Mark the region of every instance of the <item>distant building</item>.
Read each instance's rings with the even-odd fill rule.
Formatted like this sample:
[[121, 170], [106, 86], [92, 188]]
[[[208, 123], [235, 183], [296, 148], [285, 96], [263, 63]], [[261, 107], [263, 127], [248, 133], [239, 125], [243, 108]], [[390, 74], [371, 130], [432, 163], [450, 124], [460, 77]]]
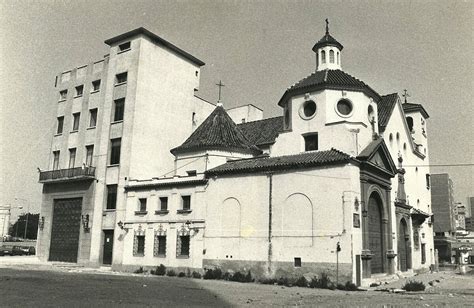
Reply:
[[9, 230], [10, 218], [10, 206], [0, 206], [0, 238], [1, 240], [4, 236], [8, 235]]
[[456, 230], [466, 230], [466, 224], [465, 220], [466, 216], [466, 208], [462, 203], [458, 202], [455, 205], [455, 210], [456, 210], [455, 214], [456, 224]]
[[439, 260], [442, 261], [451, 263], [455, 254], [452, 249], [452, 244], [456, 242], [455, 236], [456, 234], [456, 208], [454, 198], [453, 183], [448, 174], [444, 173], [445, 174], [431, 174], [431, 196], [432, 210], [434, 217], [434, 226], [435, 238], [434, 236], [435, 247], [438, 251]]

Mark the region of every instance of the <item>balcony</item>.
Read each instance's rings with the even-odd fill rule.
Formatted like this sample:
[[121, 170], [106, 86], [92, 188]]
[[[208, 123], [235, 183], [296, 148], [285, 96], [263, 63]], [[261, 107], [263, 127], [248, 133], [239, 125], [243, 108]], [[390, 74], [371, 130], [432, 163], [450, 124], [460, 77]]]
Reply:
[[95, 177], [95, 167], [85, 166], [87, 167], [81, 167], [65, 169], [54, 170], [48, 171], [40, 171], [39, 183], [69, 182], [67, 181], [93, 180]]

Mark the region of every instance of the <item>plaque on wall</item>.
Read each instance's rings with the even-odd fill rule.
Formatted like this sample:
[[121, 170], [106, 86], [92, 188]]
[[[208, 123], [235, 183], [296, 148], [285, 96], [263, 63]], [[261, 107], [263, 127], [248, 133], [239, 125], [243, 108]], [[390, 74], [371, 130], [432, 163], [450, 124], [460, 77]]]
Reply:
[[358, 213], [354, 213], [353, 216], [353, 226], [356, 228], [360, 228], [360, 218]]

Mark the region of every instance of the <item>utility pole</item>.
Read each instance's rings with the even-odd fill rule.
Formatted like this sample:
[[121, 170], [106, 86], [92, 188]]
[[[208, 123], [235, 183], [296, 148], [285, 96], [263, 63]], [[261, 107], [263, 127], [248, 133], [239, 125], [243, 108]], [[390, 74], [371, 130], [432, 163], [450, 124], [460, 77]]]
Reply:
[[[29, 203], [27, 199], [21, 198], [15, 198], [15, 200], [23, 200], [25, 201], [27, 205], [27, 209], [25, 225], [24, 232], [24, 238], [26, 241], [27, 234], [27, 230], [29, 215]], [[20, 206], [17, 208], [21, 209], [24, 207]], [[17, 225], [18, 227], [18, 224]]]

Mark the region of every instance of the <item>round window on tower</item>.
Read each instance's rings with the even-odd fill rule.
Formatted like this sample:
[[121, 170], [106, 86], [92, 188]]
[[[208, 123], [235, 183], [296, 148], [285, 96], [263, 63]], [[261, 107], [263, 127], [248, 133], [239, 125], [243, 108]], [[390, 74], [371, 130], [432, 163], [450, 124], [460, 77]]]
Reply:
[[336, 106], [336, 110], [339, 115], [343, 117], [348, 117], [352, 114], [353, 110], [353, 104], [347, 99], [342, 99], [338, 101]]
[[315, 116], [317, 109], [316, 103], [312, 100], [308, 100], [303, 103], [299, 111], [300, 117], [306, 120], [313, 118]]

